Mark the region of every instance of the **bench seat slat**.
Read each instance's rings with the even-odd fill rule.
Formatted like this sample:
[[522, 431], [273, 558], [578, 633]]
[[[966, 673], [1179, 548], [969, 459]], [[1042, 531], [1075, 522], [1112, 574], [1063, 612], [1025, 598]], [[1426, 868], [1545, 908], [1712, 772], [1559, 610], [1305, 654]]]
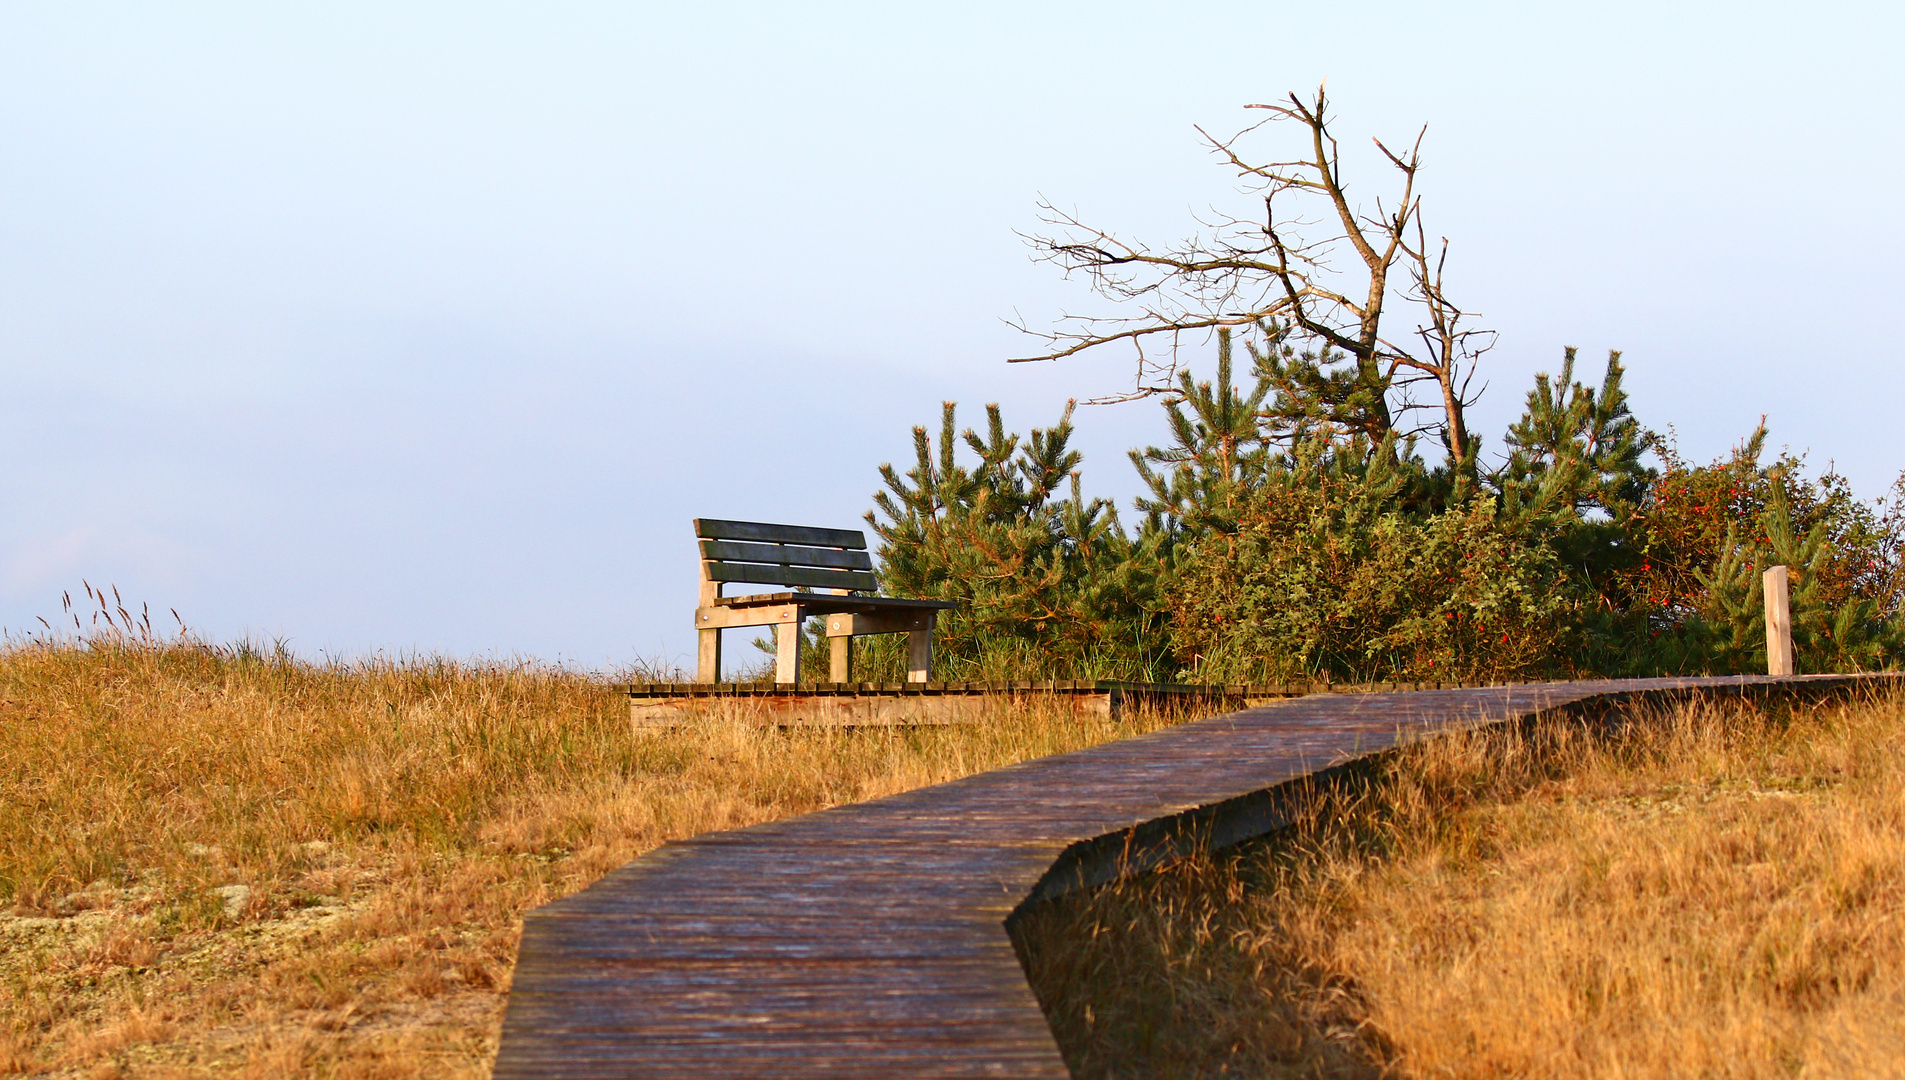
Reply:
[[714, 540], [735, 540], [804, 545], [865, 550], [867, 546], [864, 534], [855, 530], [843, 530], [715, 519], [694, 519], [696, 537]]
[[702, 557], [710, 562], [735, 562], [834, 568], [865, 571], [872, 571], [871, 555], [863, 550], [847, 550], [702, 539], [699, 543]]
[[743, 608], [799, 604], [815, 613], [934, 609], [955, 609], [959, 604], [951, 601], [864, 596], [842, 596], [804, 592], [777, 592], [717, 598], [713, 606]]
[[872, 591], [878, 587], [874, 574], [863, 571], [751, 564], [709, 562], [705, 565], [709, 580], [720, 582], [739, 582]]

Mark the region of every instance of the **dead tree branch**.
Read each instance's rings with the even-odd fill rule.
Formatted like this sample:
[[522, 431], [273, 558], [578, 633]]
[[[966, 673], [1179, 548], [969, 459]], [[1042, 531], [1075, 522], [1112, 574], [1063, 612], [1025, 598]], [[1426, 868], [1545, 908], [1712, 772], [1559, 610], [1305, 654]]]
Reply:
[[[1464, 417], [1475, 364], [1494, 336], [1466, 324], [1475, 317], [1446, 292], [1447, 240], [1431, 248], [1423, 225], [1417, 183], [1425, 128], [1402, 153], [1372, 139], [1399, 184], [1392, 200], [1365, 211], [1349, 195], [1322, 88], [1311, 98], [1247, 106], [1268, 116], [1225, 140], [1198, 129], [1208, 146], [1262, 208], [1248, 218], [1215, 212], [1192, 237], [1162, 250], [1125, 239], [1041, 200], [1039, 210], [1048, 231], [1023, 235], [1038, 261], [1056, 265], [1065, 277], [1081, 276], [1095, 293], [1124, 310], [1112, 315], [1062, 315], [1051, 329], [1034, 329], [1018, 318], [1012, 325], [1045, 343], [1041, 352], [1012, 361], [1058, 360], [1108, 345], [1129, 344], [1137, 357], [1132, 391], [1116, 400], [1173, 392], [1181, 347], [1205, 344], [1219, 329], [1269, 330], [1307, 351], [1290, 354], [1318, 369], [1306, 386], [1330, 397], [1319, 416], [1310, 402], [1307, 419], [1377, 440], [1427, 430], [1438, 431], [1457, 463], [1473, 459]], [[1305, 155], [1287, 160], [1254, 162], [1240, 147], [1270, 125], [1294, 125], [1304, 133]], [[1412, 334], [1387, 333], [1384, 319], [1398, 302], [1417, 312]], [[1417, 409], [1439, 412], [1438, 422], [1417, 425], [1398, 418]], [[1432, 382], [1435, 404], [1416, 404], [1408, 388]], [[1310, 218], [1299, 216], [1305, 204], [1321, 212]], [[1332, 262], [1347, 253], [1348, 270]]]

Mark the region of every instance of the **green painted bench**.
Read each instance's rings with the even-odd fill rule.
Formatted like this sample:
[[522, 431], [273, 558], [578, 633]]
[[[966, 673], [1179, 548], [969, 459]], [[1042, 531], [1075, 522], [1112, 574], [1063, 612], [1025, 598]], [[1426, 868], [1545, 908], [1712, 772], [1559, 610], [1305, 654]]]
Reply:
[[[934, 619], [939, 610], [957, 606], [953, 602], [858, 595], [878, 589], [864, 534], [858, 531], [696, 518], [694, 525], [701, 556], [700, 595], [695, 619], [698, 633], [697, 682], [720, 683], [722, 628], [773, 625], [776, 637], [776, 683], [795, 683], [798, 678], [798, 649], [801, 628], [809, 616], [824, 617], [831, 650], [830, 677], [834, 683], [852, 682], [852, 637], [902, 631], [909, 636], [908, 682], [929, 682]], [[722, 589], [729, 582], [789, 586], [794, 590], [723, 597]]]

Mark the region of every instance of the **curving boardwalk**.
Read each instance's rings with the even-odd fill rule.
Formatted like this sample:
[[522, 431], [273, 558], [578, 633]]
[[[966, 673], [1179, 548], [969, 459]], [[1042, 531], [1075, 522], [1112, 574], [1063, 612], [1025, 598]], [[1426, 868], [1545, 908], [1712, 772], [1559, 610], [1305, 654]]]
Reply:
[[1403, 693], [1315, 695], [1207, 719], [1082, 751], [1044, 758], [879, 800], [666, 845], [527, 917], [495, 1069], [496, 1077], [1068, 1077], [1059, 1051], [1024, 976], [1004, 923], [1020, 904], [1161, 862], [1199, 840], [1222, 846], [1280, 826], [1279, 785], [1442, 731], [1652, 696], [1833, 691], [1888, 676], [1801, 676], [1605, 681]]

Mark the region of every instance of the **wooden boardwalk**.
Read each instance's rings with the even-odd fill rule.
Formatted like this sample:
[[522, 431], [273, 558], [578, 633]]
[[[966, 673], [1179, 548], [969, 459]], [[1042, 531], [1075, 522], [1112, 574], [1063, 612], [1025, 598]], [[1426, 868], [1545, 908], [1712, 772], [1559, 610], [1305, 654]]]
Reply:
[[1068, 1077], [1067, 1071], [1004, 925], [1019, 905], [1168, 860], [1194, 842], [1233, 843], [1280, 827], [1279, 785], [1442, 731], [1642, 698], [1682, 695], [1835, 691], [1884, 676], [1806, 676], [1580, 682], [1405, 693], [1316, 695], [1236, 712], [1073, 753], [1044, 758], [891, 797], [666, 845], [527, 917], [495, 1069], [496, 1077]]

